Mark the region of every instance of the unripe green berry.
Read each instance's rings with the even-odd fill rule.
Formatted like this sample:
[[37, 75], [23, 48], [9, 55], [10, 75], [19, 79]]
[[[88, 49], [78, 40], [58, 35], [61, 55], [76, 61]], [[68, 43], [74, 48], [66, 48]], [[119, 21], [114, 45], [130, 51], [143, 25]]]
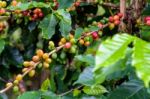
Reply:
[[18, 92], [19, 91], [19, 87], [18, 86], [14, 86], [13, 89], [14, 92]]
[[57, 57], [57, 53], [54, 53], [50, 56], [54, 59], [58, 58]]

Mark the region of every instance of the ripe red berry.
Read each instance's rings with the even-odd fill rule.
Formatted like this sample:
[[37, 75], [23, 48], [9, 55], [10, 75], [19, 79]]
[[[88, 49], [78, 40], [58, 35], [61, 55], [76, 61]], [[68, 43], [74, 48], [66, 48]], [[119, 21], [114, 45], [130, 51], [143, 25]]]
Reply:
[[40, 14], [39, 12], [39, 16], [41, 19], [44, 15], [42, 11]]
[[146, 25], [150, 26], [150, 21], [149, 19], [146, 23]]
[[33, 18], [36, 19], [38, 18], [38, 15], [37, 14], [33, 14]]
[[71, 48], [71, 43], [69, 42], [67, 42], [64, 47], [64, 48], [68, 49]]
[[111, 15], [109, 18], [109, 22], [112, 22], [110, 23], [114, 22], [114, 19]]
[[120, 23], [120, 21], [119, 20], [115, 20], [114, 24], [117, 25], [121, 24]]
[[92, 35], [93, 39], [97, 39], [98, 37], [98, 33], [96, 31], [92, 33]]
[[150, 16], [148, 16], [144, 18], [144, 20], [146, 23], [149, 19], [150, 21]]
[[118, 15], [121, 19], [123, 16], [123, 14], [122, 13], [118, 13]]
[[116, 15], [113, 17], [114, 21], [115, 21], [120, 19], [118, 15]]

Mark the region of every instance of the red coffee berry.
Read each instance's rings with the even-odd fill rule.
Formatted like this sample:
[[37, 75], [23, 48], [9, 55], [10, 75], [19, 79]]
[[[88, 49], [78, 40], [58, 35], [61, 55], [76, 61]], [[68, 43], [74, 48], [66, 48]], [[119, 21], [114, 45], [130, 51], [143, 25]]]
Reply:
[[146, 21], [150, 20], [150, 16], [148, 16], [144, 18], [144, 22], [148, 22]]
[[64, 48], [68, 49], [71, 48], [71, 43], [69, 42], [67, 42], [64, 47]]
[[146, 25], [150, 26], [150, 21], [149, 19], [146, 23]]
[[113, 21], [118, 20], [120, 19], [118, 15], [116, 15], [112, 18], [115, 20]]
[[123, 14], [122, 13], [118, 13], [118, 15], [121, 19], [123, 16]]
[[112, 22], [110, 23], [114, 22], [114, 19], [111, 15], [109, 18], [109, 22]]
[[39, 16], [41, 19], [44, 15], [42, 11], [40, 14], [39, 12]]
[[98, 37], [98, 33], [96, 31], [92, 33], [92, 37], [93, 39], [97, 39]]
[[115, 20], [114, 24], [117, 25], [121, 24], [120, 23], [120, 21], [119, 20]]

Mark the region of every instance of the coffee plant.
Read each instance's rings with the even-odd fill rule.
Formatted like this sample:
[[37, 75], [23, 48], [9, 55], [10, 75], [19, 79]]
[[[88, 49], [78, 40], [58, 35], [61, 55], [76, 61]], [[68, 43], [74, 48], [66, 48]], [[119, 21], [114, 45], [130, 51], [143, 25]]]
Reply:
[[149, 73], [150, 65], [150, 0], [0, 0], [0, 79], [0, 99], [150, 99], [150, 71]]

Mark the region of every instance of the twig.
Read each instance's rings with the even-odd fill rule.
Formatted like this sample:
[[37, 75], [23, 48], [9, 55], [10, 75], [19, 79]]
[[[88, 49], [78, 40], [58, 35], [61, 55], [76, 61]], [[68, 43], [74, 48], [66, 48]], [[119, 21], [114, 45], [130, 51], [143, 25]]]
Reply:
[[119, 5], [116, 5], [112, 3], [103, 3], [102, 5], [110, 7], [117, 9], [119, 9]]
[[75, 89], [79, 89], [84, 86], [82, 85], [80, 86], [79, 86], [76, 88], [74, 88], [70, 90], [59, 95], [57, 95], [61, 97], [75, 90]]

